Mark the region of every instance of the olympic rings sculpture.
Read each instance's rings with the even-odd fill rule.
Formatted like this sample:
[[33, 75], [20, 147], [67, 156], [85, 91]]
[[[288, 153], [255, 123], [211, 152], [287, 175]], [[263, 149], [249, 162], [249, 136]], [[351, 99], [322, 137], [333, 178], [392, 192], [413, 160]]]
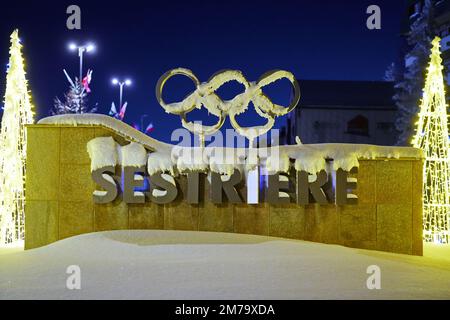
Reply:
[[[180, 68], [169, 71], [160, 77], [156, 87], [156, 96], [159, 103], [165, 110], [168, 113], [180, 115], [183, 127], [200, 136], [211, 135], [221, 129], [228, 115], [233, 128], [241, 135], [244, 136], [251, 141], [268, 132], [273, 126], [276, 118], [288, 114], [296, 108], [300, 100], [300, 88], [298, 83], [293, 74], [289, 72], [280, 70], [271, 71], [264, 74], [257, 83], [250, 82], [243, 76], [242, 72], [233, 70], [227, 70], [216, 73], [205, 83], [201, 83], [191, 70]], [[164, 87], [169, 79], [177, 75], [185, 76], [192, 80], [197, 89], [182, 101], [168, 104], [163, 100], [162, 95]], [[288, 107], [275, 104], [263, 93], [263, 88], [281, 79], [288, 79], [292, 85], [294, 90], [294, 94], [291, 102]], [[241, 127], [235, 117], [247, 111], [251, 101], [258, 115], [268, 120], [265, 125], [252, 127]], [[201, 109], [203, 105], [210, 113], [218, 117], [217, 124], [210, 126], [201, 125], [187, 121], [187, 114], [196, 109]], [[228, 101], [222, 100], [215, 92], [226, 83], [234, 81], [244, 86], [245, 91]]]

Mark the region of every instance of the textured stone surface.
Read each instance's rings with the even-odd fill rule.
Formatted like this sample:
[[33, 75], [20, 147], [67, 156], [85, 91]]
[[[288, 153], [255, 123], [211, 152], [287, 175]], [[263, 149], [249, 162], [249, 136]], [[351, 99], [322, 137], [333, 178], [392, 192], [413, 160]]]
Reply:
[[377, 209], [376, 204], [360, 204], [357, 206], [340, 206], [337, 208], [340, 219], [340, 241], [354, 242], [371, 241], [377, 241]]
[[305, 211], [304, 207], [300, 207], [296, 205], [286, 205], [282, 206], [270, 206], [270, 229], [269, 234], [270, 236], [297, 239], [304, 239], [305, 235]]
[[133, 204], [128, 206], [129, 214], [129, 225], [130, 229], [143, 230], [151, 229], [160, 230], [164, 230], [164, 206], [159, 205], [151, 203], [144, 204]]
[[339, 219], [336, 206], [330, 205], [321, 206], [317, 204], [305, 206], [305, 239], [310, 241], [334, 244], [334, 243], [338, 243], [339, 237]]
[[92, 201], [92, 194], [95, 189], [95, 185], [91, 176], [90, 165], [61, 164], [60, 199], [62, 201]]
[[78, 235], [87, 233], [94, 232], [94, 215], [93, 206], [92, 202], [70, 202], [61, 201], [59, 204], [59, 238], [62, 239]]
[[398, 160], [393, 160], [389, 161], [377, 161], [376, 189], [377, 204], [412, 204], [412, 161]]
[[[66, 164], [90, 165], [90, 159], [89, 155], [87, 151], [87, 143], [95, 137], [94, 130], [93, 128], [69, 128], [65, 127], [61, 129], [61, 136], [64, 143], [61, 144], [61, 163]], [[70, 137], [70, 139], [66, 139], [66, 137]]]
[[412, 207], [405, 204], [381, 204], [377, 206], [377, 248], [380, 250], [399, 253], [412, 254]]
[[424, 165], [423, 161], [413, 161], [413, 187], [412, 202], [413, 200], [412, 211], [413, 216], [412, 225], [412, 253], [416, 255], [423, 255], [423, 240], [422, 242], [423, 234], [423, 165]]
[[26, 179], [27, 195], [26, 193], [27, 200], [58, 200], [60, 185], [60, 170], [59, 166], [60, 160], [60, 128], [27, 127], [27, 172]]
[[26, 216], [25, 225], [25, 237], [26, 235], [25, 249], [30, 249], [40, 247], [54, 242], [60, 239], [58, 232], [58, 201], [33, 201], [31, 200], [26, 202], [25, 212]]
[[104, 128], [96, 127], [94, 129], [94, 133], [95, 137], [108, 137], [113, 135], [112, 131], [108, 129]]
[[222, 232], [233, 232], [233, 206], [229, 204], [219, 205], [215, 205], [209, 202], [207, 203], [200, 204], [199, 209], [199, 231]]
[[197, 231], [199, 222], [199, 211], [197, 205], [191, 205], [185, 202], [181, 202], [177, 204], [173, 204], [165, 205], [164, 210], [164, 229], [168, 230]]
[[121, 230], [129, 229], [129, 214], [128, 205], [119, 199], [110, 204], [102, 205], [94, 205], [95, 215], [95, 231]]
[[376, 197], [377, 185], [376, 181], [377, 175], [377, 161], [362, 160], [360, 163], [360, 167], [356, 176], [357, 180], [357, 188], [355, 192], [358, 197], [358, 204], [375, 204], [377, 199]]
[[269, 209], [268, 205], [263, 204], [257, 205], [247, 205], [244, 204], [240, 205], [234, 205], [234, 232], [239, 233], [246, 234], [265, 235], [269, 235]]

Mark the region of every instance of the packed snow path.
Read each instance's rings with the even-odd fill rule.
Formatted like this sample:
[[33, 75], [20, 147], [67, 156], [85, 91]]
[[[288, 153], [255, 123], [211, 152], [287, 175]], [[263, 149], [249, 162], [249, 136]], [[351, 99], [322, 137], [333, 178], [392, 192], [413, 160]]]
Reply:
[[[115, 231], [90, 234], [64, 240], [46, 247], [24, 252], [13, 249], [0, 249], [0, 299], [450, 299], [450, 246], [425, 245], [425, 257], [418, 257], [346, 248], [338, 246], [257, 236], [228, 234], [167, 231]], [[77, 264], [81, 269], [81, 290], [70, 291], [66, 287], [66, 268]], [[367, 290], [366, 283], [368, 276], [367, 269], [371, 264], [381, 267], [381, 290]]]

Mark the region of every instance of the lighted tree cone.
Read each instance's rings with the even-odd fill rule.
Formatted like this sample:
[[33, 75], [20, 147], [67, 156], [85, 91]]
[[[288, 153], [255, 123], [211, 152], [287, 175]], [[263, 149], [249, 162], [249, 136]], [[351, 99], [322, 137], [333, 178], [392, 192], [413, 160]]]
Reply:
[[433, 46], [429, 64], [422, 98], [419, 110], [416, 135], [413, 140], [413, 145], [423, 150], [425, 155], [424, 178], [424, 195], [423, 199], [424, 211], [424, 239], [430, 242], [449, 243], [450, 237], [450, 173], [449, 140], [446, 99], [445, 95], [442, 60], [440, 56], [440, 38], [436, 37], [432, 42]]
[[24, 68], [24, 62], [21, 51], [22, 47], [18, 34], [18, 30], [15, 30], [11, 36], [10, 58], [7, 74], [6, 89], [4, 101], [4, 111], [1, 124], [0, 145], [0, 245], [11, 244], [24, 239], [25, 174], [26, 146], [26, 138], [25, 125], [33, 123], [33, 114], [31, 100], [27, 86], [26, 74]]

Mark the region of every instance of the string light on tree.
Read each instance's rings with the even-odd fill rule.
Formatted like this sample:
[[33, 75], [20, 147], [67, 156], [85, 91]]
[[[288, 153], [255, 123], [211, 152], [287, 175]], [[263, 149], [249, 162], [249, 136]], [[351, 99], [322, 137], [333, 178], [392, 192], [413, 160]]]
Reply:
[[446, 103], [442, 61], [440, 49], [440, 38], [436, 37], [432, 42], [432, 51], [426, 77], [425, 85], [419, 111], [416, 134], [413, 140], [414, 147], [423, 149], [425, 154], [424, 179], [424, 237], [425, 241], [443, 243], [449, 243], [450, 237], [450, 160], [447, 107]]
[[0, 146], [0, 245], [10, 245], [24, 240], [25, 173], [26, 174], [25, 166], [27, 141], [25, 129], [25, 125], [33, 123], [33, 109], [25, 75], [24, 62], [21, 51], [22, 47], [17, 30], [15, 30], [11, 36], [10, 58], [7, 73], [5, 98], [3, 118], [1, 123]]

